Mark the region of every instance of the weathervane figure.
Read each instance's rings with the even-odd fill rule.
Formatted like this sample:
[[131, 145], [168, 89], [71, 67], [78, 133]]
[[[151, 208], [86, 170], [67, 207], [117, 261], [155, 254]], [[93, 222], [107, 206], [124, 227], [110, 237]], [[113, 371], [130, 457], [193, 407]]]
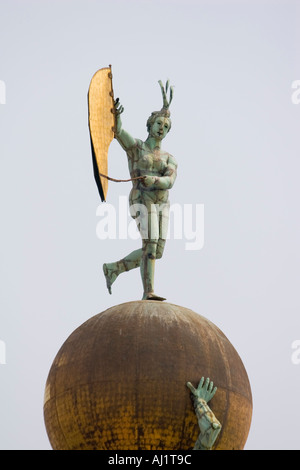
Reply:
[[[169, 107], [173, 97], [173, 87], [169, 87], [169, 80], [165, 86], [159, 81], [163, 99], [163, 106], [161, 110], [153, 112], [147, 121], [148, 138], [144, 141], [134, 138], [123, 129], [120, 115], [125, 111], [118, 99], [113, 99], [112, 85], [105, 90], [106, 85], [101, 82], [104, 70], [109, 72], [104, 77], [112, 78], [111, 69], [102, 69], [95, 76], [92, 81], [89, 94], [90, 112], [90, 126], [95, 176], [101, 198], [105, 200], [107, 188], [107, 180], [118, 181], [132, 181], [132, 188], [129, 196], [130, 214], [136, 220], [142, 239], [142, 248], [138, 249], [116, 262], [104, 263], [103, 268], [107, 287], [110, 294], [112, 293], [112, 285], [120, 274], [136, 268], [140, 268], [143, 287], [143, 295], [142, 300], [153, 300], [162, 301], [166, 299], [154, 293], [154, 273], [156, 260], [162, 258], [167, 235], [169, 219], [169, 192], [175, 181], [177, 173], [177, 164], [175, 158], [167, 152], [161, 149], [161, 143], [171, 128], [171, 124]], [[113, 135], [116, 139], [127, 154], [130, 176], [130, 180], [115, 180], [102, 173], [102, 168], [107, 169], [107, 161], [103, 168], [103, 163], [107, 157], [100, 155], [100, 151], [105, 147], [102, 143], [99, 147], [98, 157], [96, 143], [100, 142], [103, 136], [99, 134], [99, 126], [102, 130], [112, 116], [114, 116], [113, 127], [107, 128], [107, 134], [113, 131]], [[94, 97], [94, 83], [101, 86], [101, 100], [109, 95], [111, 100], [110, 116], [103, 116], [103, 106], [94, 111], [97, 101]], [[99, 96], [99, 87], [97, 93]], [[169, 99], [167, 96], [169, 90]]]
[[169, 80], [164, 88], [160, 80], [159, 82], [163, 97], [163, 108], [159, 111], [153, 112], [147, 122], [148, 137], [145, 142], [141, 140], [133, 138], [128, 132], [123, 129], [120, 115], [124, 109], [120, 104], [118, 98], [115, 102], [116, 128], [115, 137], [127, 154], [129, 169], [133, 185], [129, 198], [132, 218], [136, 218], [142, 238], [142, 248], [134, 251], [119, 261], [111, 263], [104, 263], [103, 268], [108, 289], [111, 294], [111, 286], [120, 274], [140, 267], [143, 286], [143, 300], [156, 300], [161, 301], [166, 299], [154, 294], [154, 273], [156, 260], [162, 257], [165, 245], [169, 216], [169, 191], [172, 187], [176, 178], [177, 164], [173, 156], [161, 149], [161, 143], [171, 128], [171, 124], [169, 106], [172, 100], [173, 92], [173, 87], [170, 88], [170, 97], [169, 102], [166, 95], [169, 87]]

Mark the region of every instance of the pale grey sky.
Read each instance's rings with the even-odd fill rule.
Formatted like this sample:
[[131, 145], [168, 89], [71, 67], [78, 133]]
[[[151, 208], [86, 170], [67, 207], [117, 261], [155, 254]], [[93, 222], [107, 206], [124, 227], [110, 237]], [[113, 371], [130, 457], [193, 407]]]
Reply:
[[[87, 92], [92, 75], [100, 68], [112, 64], [115, 94], [124, 105], [123, 124], [130, 133], [143, 140], [146, 136], [146, 121], [151, 112], [161, 108], [161, 96], [157, 81], [169, 78], [175, 89], [172, 105], [172, 128], [164, 143], [164, 148], [175, 156], [179, 164], [177, 181], [170, 194], [171, 203], [204, 205], [204, 247], [197, 251], [185, 250], [185, 240], [169, 240], [163, 258], [156, 267], [156, 285], [169, 302], [187, 307], [208, 318], [223, 331], [240, 354], [249, 375], [254, 399], [253, 421], [246, 449], [300, 449], [299, 419], [300, 365], [292, 362], [293, 342], [300, 339], [300, 301], [299, 140], [300, 106], [292, 102], [292, 83], [300, 78], [299, 43], [300, 0], [126, 0], [0, 0], [0, 81], [5, 84], [5, 105], [0, 95], [1, 261], [0, 269], [1, 295], [0, 340], [6, 344], [6, 364], [0, 364], [0, 449], [50, 449], [42, 414], [44, 386], [52, 362], [59, 348], [72, 331], [87, 319], [112, 305], [141, 298], [142, 290], [138, 271], [119, 277], [113, 288], [113, 296], [108, 296], [102, 272], [102, 262], [116, 260], [141, 245], [138, 240], [99, 240], [96, 235], [97, 211], [100, 202], [93, 176], [87, 120]], [[111, 177], [128, 178], [126, 155], [114, 141], [109, 152]], [[117, 206], [120, 196], [128, 196], [130, 184], [109, 185], [108, 202]]]

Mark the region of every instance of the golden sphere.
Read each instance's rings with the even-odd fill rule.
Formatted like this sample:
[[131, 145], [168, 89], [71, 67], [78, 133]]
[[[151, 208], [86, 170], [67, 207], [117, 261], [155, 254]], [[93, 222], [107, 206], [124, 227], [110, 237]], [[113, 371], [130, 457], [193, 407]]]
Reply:
[[219, 389], [209, 405], [222, 425], [222, 430], [215, 444], [215, 450], [243, 449], [249, 432], [252, 414], [252, 397], [248, 377], [239, 355], [220, 329], [204, 317], [186, 308], [163, 302], [151, 301], [134, 301], [115, 306], [89, 319], [73, 332], [61, 347], [51, 367], [45, 388], [44, 419], [50, 442], [54, 450], [191, 450], [199, 434], [199, 429], [189, 390], [186, 385], [189, 380], [196, 387], [202, 376], [210, 378]]

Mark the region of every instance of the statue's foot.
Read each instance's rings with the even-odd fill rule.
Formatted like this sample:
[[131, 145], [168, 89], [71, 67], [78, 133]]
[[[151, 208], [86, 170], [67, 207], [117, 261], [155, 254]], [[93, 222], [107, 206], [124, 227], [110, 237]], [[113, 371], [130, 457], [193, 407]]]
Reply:
[[160, 301], [164, 301], [167, 299], [162, 297], [161, 297], [153, 293], [149, 293], [144, 295], [142, 300], [151, 300]]
[[116, 279], [118, 275], [114, 269], [107, 264], [103, 264], [103, 270], [106, 280], [106, 282], [107, 288], [110, 294], [112, 294], [111, 287], [113, 283]]

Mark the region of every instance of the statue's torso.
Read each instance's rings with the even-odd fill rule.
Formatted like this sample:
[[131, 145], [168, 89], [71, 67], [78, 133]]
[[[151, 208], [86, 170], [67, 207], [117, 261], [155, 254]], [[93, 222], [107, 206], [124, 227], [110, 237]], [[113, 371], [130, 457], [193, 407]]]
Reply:
[[137, 144], [133, 147], [127, 151], [129, 169], [131, 177], [141, 176], [145, 175], [156, 176], [160, 177], [164, 175], [168, 165], [168, 161], [170, 154], [158, 148], [151, 150], [145, 143], [140, 140], [137, 140]]
[[[128, 163], [130, 174], [132, 178], [145, 175], [163, 177], [168, 166], [169, 153], [157, 148], [152, 150], [143, 141], [136, 139], [136, 145], [127, 150]], [[147, 190], [147, 188], [141, 186], [139, 180], [132, 181], [133, 185], [130, 196], [130, 203], [142, 202], [147, 204], [146, 200], [152, 203], [160, 203], [168, 201], [168, 190], [164, 189]]]

